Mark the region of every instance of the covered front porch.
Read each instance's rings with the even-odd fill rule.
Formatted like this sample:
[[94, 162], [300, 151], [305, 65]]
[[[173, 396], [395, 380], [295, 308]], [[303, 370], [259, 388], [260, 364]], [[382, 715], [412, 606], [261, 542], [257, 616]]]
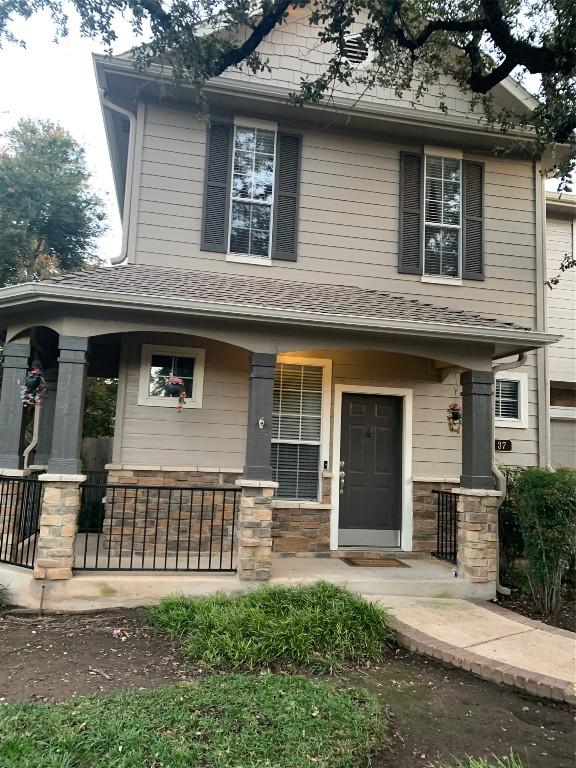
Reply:
[[[51, 582], [50, 592], [62, 596], [111, 579], [139, 591], [151, 578], [188, 583], [192, 572], [200, 590], [207, 579], [232, 583], [288, 578], [326, 578], [380, 584], [398, 592], [491, 596], [495, 591], [498, 492], [493, 480], [493, 359], [536, 343], [527, 332], [473, 316], [459, 329], [463, 313], [446, 311], [445, 323], [421, 319], [400, 328], [393, 318], [376, 328], [373, 321], [327, 324], [323, 315], [303, 329], [301, 317], [280, 322], [252, 311], [248, 317], [213, 317], [213, 306], [173, 308], [168, 314], [159, 307], [127, 306], [79, 306], [82, 294], [60, 306], [57, 299], [28, 309], [25, 323], [8, 318], [0, 412], [3, 438], [0, 446], [2, 563], [29, 568], [38, 586]], [[119, 377], [113, 459], [102, 482], [87, 482], [79, 455], [87, 374]], [[42, 367], [47, 391], [38, 409], [35, 457], [25, 450], [21, 387], [32, 364]], [[372, 551], [408, 560], [392, 567], [350, 566], [341, 559], [343, 551]], [[170, 374], [178, 374], [187, 401], [181, 409], [167, 387]], [[432, 552], [446, 561], [430, 560]]]

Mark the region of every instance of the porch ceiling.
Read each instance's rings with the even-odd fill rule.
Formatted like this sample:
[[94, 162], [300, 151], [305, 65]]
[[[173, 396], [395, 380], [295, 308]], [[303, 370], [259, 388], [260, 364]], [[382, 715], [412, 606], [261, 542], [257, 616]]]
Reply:
[[535, 331], [504, 321], [475, 313], [432, 304], [381, 291], [347, 286], [320, 285], [301, 282], [129, 264], [116, 267], [69, 273], [36, 283], [25, 284], [0, 290], [0, 326], [8, 324], [1, 317], [14, 317], [15, 310], [57, 304], [123, 310], [130, 309], [183, 316], [243, 320], [261, 324], [280, 323], [287, 326], [355, 331], [400, 337], [411, 337], [474, 342], [493, 345], [495, 358], [541, 347], [559, 340], [560, 336]]

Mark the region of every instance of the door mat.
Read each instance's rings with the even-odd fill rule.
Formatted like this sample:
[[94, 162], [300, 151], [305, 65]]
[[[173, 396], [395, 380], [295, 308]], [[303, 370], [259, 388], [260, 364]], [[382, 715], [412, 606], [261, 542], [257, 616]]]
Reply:
[[347, 565], [357, 567], [386, 567], [409, 568], [410, 566], [406, 563], [393, 558], [360, 557], [349, 556], [347, 557], [341, 558]]

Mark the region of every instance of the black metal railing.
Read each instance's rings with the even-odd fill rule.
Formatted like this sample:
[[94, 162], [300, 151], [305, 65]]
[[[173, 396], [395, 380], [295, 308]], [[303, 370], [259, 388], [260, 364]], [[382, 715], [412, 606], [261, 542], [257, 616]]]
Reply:
[[78, 532], [82, 533], [101, 532], [105, 513], [103, 499], [105, 495], [105, 488], [107, 483], [108, 473], [106, 470], [85, 470], [86, 479], [84, 486], [88, 489], [81, 496], [81, 503], [78, 518]]
[[435, 557], [454, 563], [456, 563], [457, 557], [458, 512], [457, 511], [458, 495], [448, 491], [433, 490], [437, 498], [437, 519], [436, 550], [432, 553]]
[[39, 531], [39, 523], [42, 499], [42, 484], [36, 476], [23, 478], [16, 478], [6, 477], [0, 478], [0, 562], [7, 563], [27, 568], [33, 568], [35, 560], [37, 535]]
[[97, 495], [104, 511], [102, 520], [94, 518], [92, 529], [87, 528], [77, 536], [75, 568], [87, 570], [192, 571], [235, 571], [234, 558], [234, 533], [240, 490], [236, 488], [179, 487], [108, 484], [104, 486], [85, 483], [82, 488], [81, 505], [85, 505]]

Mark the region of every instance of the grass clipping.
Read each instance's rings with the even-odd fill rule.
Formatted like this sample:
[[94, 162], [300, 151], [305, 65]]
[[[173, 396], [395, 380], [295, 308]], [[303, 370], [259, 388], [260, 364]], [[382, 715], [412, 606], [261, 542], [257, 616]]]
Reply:
[[63, 704], [24, 704], [4, 706], [0, 711], [0, 765], [4, 768], [64, 768], [68, 766], [88, 766], [92, 768], [188, 768], [194, 766], [216, 766], [224, 768], [363, 768], [385, 740], [385, 725], [377, 702], [368, 692], [352, 689], [338, 690], [329, 685], [296, 677], [223, 675], [206, 678], [195, 684], [180, 684], [158, 689], [71, 700]]
[[184, 640], [186, 654], [213, 669], [285, 669], [290, 670], [303, 669], [326, 673], [351, 665], [364, 664], [381, 656], [384, 646], [392, 637], [387, 615], [380, 607], [343, 588], [324, 582], [308, 586], [265, 586], [237, 596], [219, 595], [209, 598], [168, 597], [150, 611], [154, 623]]

